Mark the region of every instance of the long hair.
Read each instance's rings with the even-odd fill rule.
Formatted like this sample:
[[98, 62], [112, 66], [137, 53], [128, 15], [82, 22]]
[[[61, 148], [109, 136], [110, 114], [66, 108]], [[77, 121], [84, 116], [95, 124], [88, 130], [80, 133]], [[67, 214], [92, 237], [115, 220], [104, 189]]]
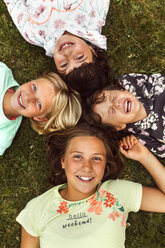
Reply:
[[109, 179], [116, 179], [119, 175], [123, 166], [122, 160], [115, 145], [115, 135], [110, 132], [111, 130], [102, 129], [96, 126], [93, 126], [86, 123], [79, 123], [74, 127], [64, 131], [58, 131], [50, 134], [47, 141], [48, 145], [48, 160], [51, 168], [51, 172], [50, 179], [53, 184], [56, 185], [67, 182], [65, 172], [62, 168], [61, 163], [61, 159], [65, 157], [66, 152], [71, 140], [76, 137], [83, 136], [92, 136], [96, 137], [103, 142], [106, 152], [106, 164], [104, 176], [102, 181]]
[[42, 75], [40, 78], [45, 79], [49, 82], [51, 86], [53, 86], [54, 90], [56, 94], [54, 98], [54, 101], [52, 109], [45, 117], [49, 120], [47, 121], [36, 121], [32, 119], [31, 120], [32, 126], [34, 130], [40, 134], [45, 134], [58, 130], [60, 130], [74, 126], [78, 121], [81, 115], [82, 110], [80, 102], [80, 96], [76, 91], [69, 89], [63, 80], [56, 73], [50, 72]]

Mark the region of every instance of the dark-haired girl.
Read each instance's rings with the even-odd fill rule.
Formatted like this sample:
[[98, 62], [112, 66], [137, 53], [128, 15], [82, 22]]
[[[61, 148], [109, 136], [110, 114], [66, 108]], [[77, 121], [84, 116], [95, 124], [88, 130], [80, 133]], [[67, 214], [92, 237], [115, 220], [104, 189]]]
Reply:
[[[125, 231], [127, 218], [130, 211], [136, 212], [140, 209], [146, 211], [165, 212], [165, 169], [159, 161], [142, 145], [138, 141], [134, 136], [128, 137], [120, 142], [120, 150], [126, 157], [138, 160], [149, 172], [157, 183], [158, 189], [145, 187], [140, 184], [124, 180], [117, 179], [122, 166], [121, 161], [114, 149], [112, 145], [113, 141], [108, 137], [107, 132], [95, 127], [91, 127], [86, 124], [81, 124], [65, 132], [59, 132], [51, 136], [48, 142], [49, 148], [48, 156], [52, 169], [52, 182], [56, 183], [56, 179], [61, 179], [61, 183], [65, 183], [54, 187], [40, 196], [30, 201], [22, 212], [18, 215], [17, 220], [22, 226], [22, 235], [21, 248], [50, 248], [57, 247], [62, 248], [91, 247], [100, 248], [100, 246], [105, 247], [124, 248], [125, 238]], [[126, 150], [122, 147], [127, 144], [128, 149]]]

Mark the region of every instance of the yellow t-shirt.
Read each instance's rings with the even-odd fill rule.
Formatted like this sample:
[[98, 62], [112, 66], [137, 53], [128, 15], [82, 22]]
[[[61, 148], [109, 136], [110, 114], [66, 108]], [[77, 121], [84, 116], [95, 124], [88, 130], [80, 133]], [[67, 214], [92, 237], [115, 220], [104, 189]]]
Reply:
[[80, 201], [74, 202], [67, 201], [60, 196], [59, 189], [66, 186], [64, 185], [56, 186], [45, 193], [35, 198], [29, 202], [25, 208], [19, 215], [16, 220], [20, 223], [29, 234], [36, 237], [39, 237], [40, 241], [40, 248], [75, 248], [79, 247], [82, 248], [91, 247], [98, 248], [102, 247], [107, 248], [124, 248], [126, 222], [129, 212], [132, 211], [136, 212], [140, 208], [142, 196], [142, 186], [139, 184], [124, 180], [110, 180], [100, 184], [95, 194], [88, 198]]

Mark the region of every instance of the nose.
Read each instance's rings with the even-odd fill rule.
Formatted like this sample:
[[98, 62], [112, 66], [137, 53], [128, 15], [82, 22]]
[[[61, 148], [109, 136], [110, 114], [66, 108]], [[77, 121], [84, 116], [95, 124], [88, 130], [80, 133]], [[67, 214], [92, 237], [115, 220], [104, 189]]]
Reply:
[[30, 93], [26, 94], [26, 100], [28, 103], [33, 102], [37, 101], [36, 100], [36, 97], [33, 93], [29, 94]]
[[85, 160], [83, 161], [82, 170], [86, 172], [90, 172], [92, 169], [92, 165], [90, 160]]
[[115, 108], [119, 109], [118, 108], [120, 107], [120, 103], [117, 101], [115, 101], [114, 104]]

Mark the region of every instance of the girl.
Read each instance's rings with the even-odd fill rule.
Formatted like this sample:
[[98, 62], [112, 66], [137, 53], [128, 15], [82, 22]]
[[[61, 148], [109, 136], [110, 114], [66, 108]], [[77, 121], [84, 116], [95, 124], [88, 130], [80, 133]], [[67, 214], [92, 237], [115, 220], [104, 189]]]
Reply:
[[[71, 248], [78, 247], [108, 247], [124, 248], [126, 222], [129, 211], [137, 212], [139, 209], [147, 211], [165, 212], [165, 169], [162, 165], [147, 148], [140, 144], [136, 138], [132, 136], [125, 139], [120, 143], [120, 150], [126, 157], [135, 159], [142, 163], [152, 176], [160, 189], [144, 187], [139, 184], [124, 180], [115, 180], [118, 176], [122, 166], [121, 160], [114, 151], [112, 139], [108, 136], [106, 132], [97, 127], [91, 127], [87, 124], [79, 124], [79, 125], [65, 132], [57, 132], [50, 137], [48, 142], [49, 148], [48, 156], [52, 169], [52, 182], [56, 185], [58, 178], [62, 184], [55, 187], [38, 197], [30, 201], [22, 212], [18, 215], [17, 220], [22, 226], [22, 233], [21, 248], [45, 248], [57, 247], [62, 248], [67, 247]], [[128, 150], [122, 149], [125, 144], [129, 146]], [[111, 177], [111, 181], [106, 179]]]
[[117, 131], [125, 129], [129, 132], [135, 134], [139, 138], [140, 142], [144, 145], [156, 155], [162, 158], [165, 158], [165, 76], [160, 74], [154, 74], [150, 76], [143, 74], [130, 74], [119, 77], [119, 81], [115, 81], [115, 83], [106, 87], [101, 91], [96, 91], [93, 96], [90, 97], [87, 102], [86, 109], [84, 112], [85, 119], [89, 122], [95, 122], [113, 126]]
[[[70, 0], [45, 0], [47, 1], [39, 0], [4, 0], [11, 16], [15, 24], [22, 35], [26, 40], [32, 44], [43, 47], [46, 51], [46, 55], [53, 57], [58, 71], [61, 75], [65, 75], [71, 72], [75, 68], [82, 66], [83, 73], [80, 73], [79, 69], [73, 76], [75, 80], [68, 80], [68, 84], [71, 81], [71, 86], [78, 84], [79, 86], [87, 81], [84, 79], [92, 80], [94, 77], [93, 70], [96, 72], [100, 67], [107, 72], [108, 65], [106, 59], [104, 58], [105, 54], [104, 50], [106, 50], [106, 37], [100, 34], [103, 26], [104, 26], [106, 17], [109, 7], [110, 0], [76, 0], [78, 1]], [[87, 75], [87, 70], [88, 72], [88, 78]]]
[[26, 117], [31, 118], [33, 128], [40, 134], [45, 134], [53, 131], [70, 127], [76, 124], [81, 114], [81, 108], [78, 93], [69, 91], [65, 83], [57, 74], [53, 73], [49, 73], [42, 76], [34, 80], [24, 84], [19, 87], [19, 84], [14, 79], [11, 71], [4, 63], [0, 63], [0, 78], [1, 82], [0, 101], [0, 153], [2, 156], [6, 149], [10, 146], [15, 135], [20, 125], [22, 120], [22, 116]]

